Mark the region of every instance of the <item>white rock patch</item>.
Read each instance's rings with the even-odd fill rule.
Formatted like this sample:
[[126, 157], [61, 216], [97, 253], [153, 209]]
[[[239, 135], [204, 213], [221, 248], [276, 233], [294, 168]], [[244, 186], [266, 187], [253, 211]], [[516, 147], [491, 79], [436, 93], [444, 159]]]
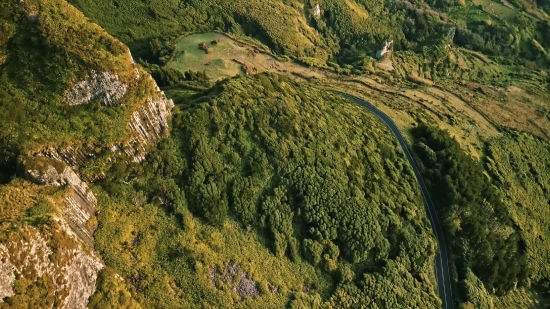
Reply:
[[87, 78], [84, 80], [77, 82], [73, 87], [66, 95], [66, 100], [69, 105], [79, 105], [88, 103], [93, 100], [96, 99], [100, 101], [102, 105], [109, 106], [118, 105], [127, 92], [128, 86], [120, 81], [118, 75], [108, 72], [99, 72], [92, 70]]
[[15, 293], [13, 287], [15, 280], [15, 268], [9, 259], [9, 254], [8, 250], [5, 246], [0, 244], [0, 303], [3, 302], [3, 298], [13, 296]]
[[31, 276], [26, 279], [35, 280], [46, 274], [54, 279], [56, 300], [60, 308], [73, 309], [87, 308], [88, 298], [94, 293], [98, 273], [104, 267], [99, 258], [93, 254], [83, 250], [81, 246], [75, 244], [75, 248], [58, 248], [58, 260], [67, 261], [61, 265], [56, 261], [51, 261], [49, 256], [53, 253], [50, 247], [39, 231], [31, 227], [26, 227], [10, 242], [0, 245], [0, 303], [4, 297], [9, 297], [15, 294], [13, 288], [16, 276]]

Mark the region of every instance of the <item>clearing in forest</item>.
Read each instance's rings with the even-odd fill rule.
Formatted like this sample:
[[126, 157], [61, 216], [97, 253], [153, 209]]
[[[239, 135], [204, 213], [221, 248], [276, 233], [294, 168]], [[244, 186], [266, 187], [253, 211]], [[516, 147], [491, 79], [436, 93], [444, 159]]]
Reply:
[[[182, 72], [191, 71], [205, 72], [213, 80], [218, 80], [242, 74], [254, 74], [266, 71], [296, 73], [308, 76], [322, 77], [323, 75], [300, 65], [289, 62], [280, 61], [260, 48], [249, 44], [237, 41], [223, 34], [215, 32], [207, 32], [209, 33], [192, 34], [184, 37], [177, 42], [174, 56], [167, 66], [173, 68]], [[206, 44], [202, 49], [201, 44]]]
[[496, 2], [488, 0], [472, 0], [473, 3], [478, 6], [482, 6], [483, 10], [488, 13], [498, 18], [506, 20], [514, 17], [519, 14], [518, 10]]

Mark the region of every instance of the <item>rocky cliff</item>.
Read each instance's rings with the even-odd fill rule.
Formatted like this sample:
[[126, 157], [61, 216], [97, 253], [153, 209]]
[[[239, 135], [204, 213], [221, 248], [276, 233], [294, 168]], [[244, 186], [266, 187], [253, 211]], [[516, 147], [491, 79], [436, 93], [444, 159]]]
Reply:
[[[150, 75], [136, 65], [128, 50], [127, 59], [128, 65], [133, 67], [132, 77], [126, 82], [122, 82], [117, 73], [91, 71], [67, 90], [65, 97], [66, 103], [72, 106], [76, 105], [89, 104], [95, 100], [99, 101], [103, 105], [109, 108], [120, 108], [117, 106], [126, 104], [133, 106], [126, 123], [128, 132], [126, 140], [108, 145], [89, 144], [82, 141], [75, 141], [72, 145], [61, 147], [55, 146], [33, 153], [36, 156], [44, 156], [61, 161], [75, 169], [85, 164], [87, 160], [93, 160], [98, 149], [108, 149], [114, 154], [126, 154], [131, 162], [139, 162], [143, 161], [148, 150], [159, 139], [168, 135], [168, 121], [174, 104], [171, 99], [167, 99]], [[147, 96], [136, 96], [138, 85], [147, 89]], [[100, 174], [93, 177], [84, 176], [84, 181], [94, 181], [105, 176]]]
[[111, 72], [98, 72], [94, 70], [91, 70], [88, 76], [83, 80], [76, 83], [69, 91], [66, 95], [66, 100], [69, 105], [79, 105], [88, 103], [95, 99], [99, 100], [103, 105], [110, 106], [118, 105], [119, 101], [125, 96], [128, 90], [128, 85], [121, 82], [119, 79], [118, 75]]
[[[7, 196], [5, 201], [0, 201], [0, 209], [21, 207], [27, 219], [4, 221], [0, 220], [2, 229], [0, 245], [0, 303], [5, 301], [10, 305], [25, 304], [31, 308], [86, 308], [90, 296], [95, 292], [98, 273], [104, 266], [99, 256], [94, 250], [93, 233], [96, 227], [94, 218], [96, 210], [97, 199], [88, 187], [70, 167], [60, 161], [45, 157], [27, 157], [22, 163], [26, 170], [26, 178], [39, 185], [31, 185], [28, 181], [20, 180], [11, 185], [12, 189], [4, 192], [19, 191], [25, 197], [19, 199]], [[41, 202], [48, 205], [49, 210], [41, 212], [37, 217], [36, 212], [29, 211]]]
[[[0, 245], [0, 303], [6, 298], [11, 297], [11, 302], [16, 304], [18, 297], [37, 298], [31, 303], [46, 308], [85, 308], [89, 298], [94, 292], [98, 272], [104, 267], [101, 261], [93, 251], [87, 250], [72, 239], [66, 236], [60, 226], [55, 226], [51, 228], [42, 230], [29, 226], [24, 227], [9, 234], [8, 241]], [[46, 290], [43, 295], [24, 295], [30, 291], [23, 288], [33, 287], [37, 290]]]
[[[49, 224], [40, 228], [26, 226], [18, 228], [10, 234], [7, 241], [0, 243], [0, 303], [5, 299], [15, 299], [19, 280], [47, 286], [48, 296], [40, 306], [64, 308], [86, 308], [88, 299], [95, 291], [95, 283], [99, 272], [104, 266], [94, 249], [93, 234], [97, 226], [93, 221], [98, 200], [88, 186], [73, 169], [83, 164], [93, 157], [93, 147], [74, 147], [70, 146], [59, 150], [53, 148], [26, 158], [23, 164], [28, 179], [43, 186], [67, 187], [68, 191]], [[138, 162], [144, 160], [147, 149], [166, 134], [168, 126], [168, 117], [173, 104], [160, 93], [156, 98], [147, 98], [144, 104], [132, 113], [132, 117], [127, 125], [135, 135], [125, 144], [109, 146], [113, 154], [124, 152], [130, 160]]]
[[[98, 273], [105, 266], [94, 249], [95, 214], [98, 200], [87, 184], [103, 177], [113, 161], [124, 164], [143, 161], [147, 152], [161, 138], [167, 136], [169, 119], [174, 105], [157, 86], [153, 79], [134, 62], [128, 48], [108, 34], [63, 0], [6, 0], [6, 21], [0, 20], [0, 28], [9, 30], [7, 35], [0, 35], [0, 75], [8, 77], [2, 82], [21, 97], [12, 106], [19, 106], [37, 126], [30, 137], [17, 140], [18, 155], [27, 181], [19, 178], [0, 186], [0, 194], [6, 189], [21, 197], [11, 199], [0, 196], [0, 302], [32, 308], [86, 308], [90, 297], [95, 291]], [[10, 139], [35, 124], [31, 123], [22, 124], [12, 117], [1, 120], [9, 130]], [[99, 134], [117, 132], [108, 139], [102, 139]], [[3, 44], [12, 39], [9, 51]], [[46, 205], [37, 215], [36, 208]], [[27, 42], [33, 42], [37, 45], [26, 46]], [[103, 120], [112, 117], [113, 121]]]
[[58, 162], [55, 159], [30, 157], [26, 160], [25, 164], [27, 168], [26, 172], [30, 179], [36, 183], [48, 186], [68, 186], [71, 192], [65, 197], [63, 207], [61, 207], [61, 217], [58, 222], [64, 227], [69, 234], [75, 236], [91, 249], [93, 249], [93, 236], [96, 226], [88, 224], [90, 220], [95, 214], [95, 208], [97, 204], [97, 199], [88, 187], [70, 167]]
[[[96, 99], [103, 105], [113, 109], [122, 104], [132, 104], [136, 106], [126, 124], [130, 133], [127, 141], [112, 145], [88, 145], [81, 143], [64, 147], [50, 147], [27, 157], [23, 165], [28, 179], [40, 185], [61, 187], [66, 186], [69, 191], [58, 208], [50, 227], [36, 228], [26, 226], [11, 233], [8, 240], [0, 245], [0, 288], [0, 301], [17, 297], [18, 280], [27, 280], [36, 284], [47, 284], [49, 293], [45, 304], [51, 307], [68, 308], [86, 308], [88, 299], [95, 291], [95, 283], [99, 272], [104, 266], [94, 249], [93, 234], [97, 225], [92, 223], [96, 211], [97, 199], [86, 183], [75, 171], [89, 160], [93, 160], [98, 147], [108, 149], [115, 156], [126, 155], [128, 161], [141, 162], [148, 150], [159, 139], [168, 136], [168, 119], [174, 106], [172, 101], [167, 99], [150, 76], [135, 67], [135, 81], [144, 78], [151, 89], [139, 105], [127, 100], [136, 85], [123, 83], [115, 73], [91, 71], [87, 77], [77, 83], [67, 92], [66, 99], [68, 105], [88, 104]], [[135, 65], [129, 56], [130, 64]]]
[[[141, 162], [144, 158], [148, 148], [156, 142], [159, 138], [166, 137], [168, 133], [168, 119], [175, 104], [171, 99], [167, 99], [150, 75], [136, 65], [128, 49], [127, 52], [127, 66], [131, 66], [133, 74], [126, 82], [122, 82], [120, 77], [115, 72], [99, 72], [92, 70], [67, 90], [65, 97], [67, 105], [75, 105], [88, 104], [97, 99], [102, 105], [114, 108], [118, 105], [127, 103], [136, 106], [127, 120], [127, 125], [130, 131], [129, 137], [126, 141], [112, 145], [99, 145], [101, 147], [109, 148], [114, 152], [123, 151], [135, 162]], [[46, 151], [42, 152], [46, 156], [60, 160], [72, 167], [77, 167], [83, 164], [87, 158], [92, 157], [92, 148], [96, 148], [98, 145], [84, 147], [77, 147], [70, 146], [63, 148], [51, 148]], [[146, 86], [149, 95], [137, 98], [139, 102], [135, 102], [136, 85], [141, 82], [141, 87]]]

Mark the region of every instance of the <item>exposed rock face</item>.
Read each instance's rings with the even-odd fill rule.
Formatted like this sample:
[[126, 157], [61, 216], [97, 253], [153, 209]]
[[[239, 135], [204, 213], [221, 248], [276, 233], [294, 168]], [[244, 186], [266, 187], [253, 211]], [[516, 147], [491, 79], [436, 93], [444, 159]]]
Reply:
[[318, 17], [322, 16], [321, 15], [320, 5], [319, 4], [315, 4], [317, 5], [313, 8], [312, 12], [313, 16]]
[[0, 281], [0, 302], [2, 302], [2, 299], [14, 295], [13, 287], [15, 280], [15, 268], [9, 259], [9, 253], [6, 247], [0, 244], [0, 278], [2, 278]]
[[245, 296], [251, 297], [258, 296], [260, 293], [257, 282], [254, 281], [247, 278], [247, 273], [243, 272], [239, 281], [235, 287], [234, 292], [242, 298], [247, 297]]
[[126, 94], [128, 90], [128, 86], [120, 81], [118, 75], [110, 72], [99, 72], [92, 70], [89, 74], [87, 78], [75, 84], [71, 90], [66, 95], [66, 100], [69, 105], [78, 105], [88, 103], [93, 100], [96, 99], [100, 101], [102, 105], [109, 106], [119, 105], [120, 101]]
[[61, 308], [87, 308], [88, 298], [95, 292], [95, 285], [98, 273], [103, 267], [100, 259], [93, 254], [85, 251], [76, 243], [69, 243], [69, 248], [58, 247], [55, 257], [51, 256], [53, 252], [48, 242], [40, 232], [32, 227], [28, 226], [11, 234], [6, 244], [0, 244], [0, 303], [4, 297], [9, 297], [15, 295], [13, 287], [16, 277], [23, 277], [32, 281], [47, 275], [55, 289], [53, 301]]
[[[128, 125], [134, 134], [125, 144], [111, 145], [102, 145], [108, 148], [113, 152], [123, 151], [133, 162], [142, 162], [145, 158], [148, 146], [154, 145], [158, 140], [167, 136], [168, 128], [168, 119], [174, 104], [172, 100], [165, 97], [163, 93], [159, 91], [159, 95], [155, 98], [148, 98], [145, 103], [133, 112]], [[94, 147], [74, 147], [70, 146], [63, 149], [50, 148], [37, 154], [61, 161], [73, 168], [81, 166], [89, 159], [93, 157]], [[97, 179], [84, 179], [90, 182]]]
[[[247, 272], [245, 271], [239, 272], [241, 267], [239, 264], [235, 264], [233, 261], [229, 261], [222, 273], [218, 267], [212, 267], [210, 273], [208, 277], [213, 287], [217, 289], [217, 282], [223, 282], [227, 285], [235, 281], [235, 279], [239, 274], [239, 280], [232, 289], [233, 292], [238, 295], [242, 298], [247, 297], [254, 297], [260, 295], [260, 292], [258, 288], [258, 283], [255, 281], [247, 278]], [[276, 288], [276, 292], [279, 290]]]
[[[114, 152], [123, 151], [135, 162], [144, 161], [148, 146], [155, 144], [157, 140], [167, 135], [169, 117], [174, 104], [171, 99], [167, 99], [150, 75], [140, 73], [140, 69], [136, 66], [128, 49], [128, 62], [134, 69], [132, 83], [136, 82], [143, 78], [147, 78], [146, 83], [154, 87], [155, 95], [144, 99], [140, 106], [133, 112], [128, 120], [128, 126], [134, 134], [127, 142], [115, 145], [98, 145], [110, 149]], [[122, 82], [116, 74], [108, 72], [99, 72], [92, 70], [85, 79], [75, 84], [67, 93], [65, 98], [69, 105], [87, 104], [96, 99], [106, 106], [115, 106], [134, 91], [132, 87]], [[59, 160], [74, 168], [80, 166], [88, 159], [93, 156], [93, 149], [98, 146], [91, 146], [74, 148], [70, 146], [63, 149], [57, 149], [51, 148], [38, 154]], [[85, 179], [92, 182], [97, 179]]]
[[63, 162], [69, 166], [74, 168], [83, 164], [90, 158], [90, 154], [94, 152], [92, 147], [82, 147], [76, 148], [69, 146], [63, 149], [58, 150], [51, 148], [39, 154], [59, 161]]
[[166, 137], [163, 131], [168, 129], [168, 121], [167, 119], [170, 114], [170, 110], [175, 106], [172, 100], [168, 100], [163, 96], [155, 99], [148, 98], [146, 104], [145, 104], [132, 114], [132, 119], [129, 124], [130, 128], [137, 133], [141, 142], [145, 145], [149, 143], [154, 142], [162, 137]]
[[[95, 227], [88, 227], [87, 224], [91, 217], [95, 215], [96, 198], [86, 185], [72, 169], [59, 161], [43, 157], [28, 157], [25, 163], [27, 175], [35, 182], [43, 185], [54, 186], [68, 185], [71, 189], [71, 193], [65, 199], [65, 204], [58, 216], [54, 217], [51, 228], [46, 226], [39, 231], [32, 227], [26, 226], [10, 234], [8, 241], [4, 244], [0, 244], [0, 303], [3, 298], [15, 295], [13, 287], [17, 277], [22, 277], [35, 282], [46, 274], [49, 285], [48, 291], [54, 286], [55, 292], [51, 302], [60, 308], [87, 308], [88, 299], [95, 291], [95, 285], [98, 273], [104, 267], [101, 261], [93, 251], [93, 234]], [[56, 248], [54, 256], [52, 248]]]
[[88, 298], [94, 293], [96, 288], [95, 285], [99, 271], [103, 268], [103, 265], [97, 257], [87, 254], [83, 251], [78, 249], [74, 249], [66, 252], [68, 256], [72, 255], [73, 256], [65, 266], [61, 268], [62, 283], [60, 287], [63, 291], [68, 289], [69, 293], [62, 303], [61, 308], [87, 308]]
[[76, 173], [68, 166], [61, 173], [51, 165], [48, 165], [41, 170], [27, 170], [27, 174], [30, 175], [31, 179], [39, 184], [59, 186], [64, 185], [69, 185], [72, 190], [71, 195], [65, 199], [66, 205], [63, 209], [64, 219], [70, 228], [72, 233], [76, 234], [83, 242], [91, 248], [93, 248], [93, 234], [95, 227], [88, 227], [87, 223], [90, 218], [95, 215], [95, 207], [97, 204], [97, 200], [93, 193], [88, 188], [87, 184], [80, 179]]
[[393, 40], [386, 40], [381, 50], [377, 51], [376, 56], [376, 58], [381, 59], [386, 53], [394, 51], [393, 50]]

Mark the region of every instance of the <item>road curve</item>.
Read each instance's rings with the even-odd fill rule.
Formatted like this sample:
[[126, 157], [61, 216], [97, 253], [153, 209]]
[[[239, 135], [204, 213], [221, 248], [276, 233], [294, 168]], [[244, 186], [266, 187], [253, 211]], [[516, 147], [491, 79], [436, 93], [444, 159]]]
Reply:
[[451, 281], [449, 268], [448, 255], [443, 232], [439, 219], [436, 212], [435, 206], [430, 196], [429, 192], [418, 167], [401, 133], [393, 121], [384, 113], [369, 103], [359, 98], [343, 92], [333, 90], [333, 92], [351, 100], [375, 114], [388, 128], [398, 140], [400, 145], [416, 176], [427, 211], [430, 222], [438, 243], [440, 251], [435, 258], [435, 271], [439, 296], [442, 302], [442, 309], [454, 309], [454, 304], [452, 296]]

